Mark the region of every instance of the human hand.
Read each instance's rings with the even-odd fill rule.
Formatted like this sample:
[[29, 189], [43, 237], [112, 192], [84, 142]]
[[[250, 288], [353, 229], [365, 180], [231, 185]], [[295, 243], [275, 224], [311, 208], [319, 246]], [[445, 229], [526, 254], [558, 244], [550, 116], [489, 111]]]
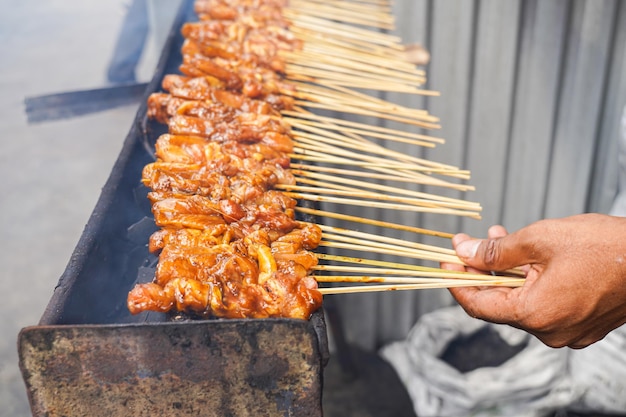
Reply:
[[566, 218], [539, 221], [508, 235], [503, 226], [491, 226], [486, 240], [474, 239], [464, 234], [457, 234], [452, 241], [458, 257], [469, 266], [441, 263], [443, 269], [475, 272], [502, 271], [521, 266], [527, 275], [523, 287], [514, 288], [494, 287], [473, 287], [451, 288], [450, 292], [469, 315], [492, 322], [508, 324], [526, 330], [551, 347], [583, 348], [601, 339], [608, 333], [626, 322], [626, 218], [595, 214], [585, 214]]

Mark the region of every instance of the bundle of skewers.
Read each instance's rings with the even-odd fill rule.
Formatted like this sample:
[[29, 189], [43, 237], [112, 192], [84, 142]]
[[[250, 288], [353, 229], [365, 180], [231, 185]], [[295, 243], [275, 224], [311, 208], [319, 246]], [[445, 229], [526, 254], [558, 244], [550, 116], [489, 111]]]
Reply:
[[[162, 81], [163, 92], [151, 94], [148, 104], [148, 116], [168, 125], [168, 133], [159, 137], [155, 145], [156, 161], [144, 167], [142, 182], [151, 190], [148, 194], [158, 231], [151, 236], [148, 249], [160, 255], [153, 283], [139, 284], [129, 293], [128, 304], [131, 313], [146, 311], [182, 311], [202, 317], [290, 317], [307, 319], [322, 303], [322, 295], [359, 292], [496, 285], [520, 286], [521, 278], [446, 271], [435, 267], [417, 265], [422, 261], [461, 263], [451, 249], [359, 231], [360, 226], [372, 226], [450, 239], [451, 234], [349, 214], [356, 207], [364, 207], [480, 218], [480, 204], [410, 189], [416, 186], [433, 186], [468, 192], [469, 171], [392, 150], [383, 145], [389, 141], [429, 148], [445, 142], [435, 136], [347, 120], [346, 114], [392, 121], [427, 130], [439, 128], [439, 120], [426, 111], [397, 105], [365, 91], [386, 91], [435, 96], [437, 92], [424, 89], [425, 73], [407, 60], [406, 48], [388, 31], [394, 28], [390, 7], [385, 0], [195, 0], [198, 21], [184, 23], [181, 74], [168, 74]], [[393, 255], [414, 261], [405, 263], [380, 260], [371, 255]], [[356, 226], [350, 229], [330, 226], [326, 220], [347, 222]], [[344, 207], [348, 210], [320, 210], [324, 204]], [[341, 252], [368, 254], [364, 256], [347, 256]], [[316, 219], [314, 223], [301, 220], [302, 216]], [[319, 283], [334, 283], [323, 289]], [[397, 186], [379, 183], [393, 181]]]

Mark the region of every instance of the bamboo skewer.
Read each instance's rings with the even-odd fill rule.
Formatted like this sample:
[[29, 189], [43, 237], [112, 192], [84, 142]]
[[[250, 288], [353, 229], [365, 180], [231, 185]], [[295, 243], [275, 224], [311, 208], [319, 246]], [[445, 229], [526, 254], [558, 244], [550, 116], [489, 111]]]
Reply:
[[417, 284], [374, 285], [341, 287], [321, 288], [318, 289], [322, 295], [356, 293], [390, 291], [411, 290], [430, 289], [437, 289], [457, 287], [478, 286], [493, 286], [518, 287], [524, 285], [524, 280], [518, 279], [502, 279], [504, 280], [483, 282], [478, 283], [475, 281], [459, 281], [447, 280], [441, 283]]
[[[392, 23], [394, 22], [393, 16], [391, 14], [391, 5], [387, 2], [373, 2], [369, 4], [366, 2], [334, 1], [332, 4], [334, 9], [345, 11], [347, 15], [352, 15], [356, 13], [366, 13], [374, 19]], [[318, 0], [306, 1], [294, 0], [289, 3], [290, 8], [293, 9], [299, 10], [303, 7], [307, 7], [315, 3], [316, 7], [323, 6], [328, 7], [329, 3], [326, 1], [316, 1]], [[333, 16], [336, 16], [336, 12], [328, 15], [331, 20]]]
[[[515, 282], [524, 282], [524, 278], [514, 278], [503, 276], [497, 276], [474, 274], [456, 274], [462, 276], [455, 276], [442, 271], [438, 273], [416, 273], [416, 276], [398, 276], [390, 277], [382, 275], [378, 276], [374, 275], [366, 275], [362, 276], [350, 275], [338, 276], [340, 275], [312, 275], [312, 277], [321, 283], [368, 283], [377, 284], [382, 283], [405, 284], [424, 284], [437, 283], [444, 284], [470, 282], [477, 286], [486, 285], [492, 282], [500, 282], [504, 281]], [[376, 270], [376, 268], [367, 268], [369, 269]]]
[[[319, 178], [319, 176], [314, 175], [301, 175], [306, 173], [294, 169], [296, 176], [296, 182], [302, 184], [306, 184], [331, 190], [343, 191], [347, 193], [351, 193], [355, 196], [361, 195], [365, 198], [376, 198], [379, 196], [383, 200], [393, 197], [393, 195], [382, 193], [378, 193], [367, 190], [386, 189], [387, 187], [379, 184], [351, 180], [347, 178], [326, 177], [331, 181], [322, 181], [310, 178]], [[462, 200], [431, 194], [399, 188], [402, 192], [397, 194], [403, 194], [424, 202], [424, 204], [431, 204], [444, 207], [464, 209], [478, 213], [483, 209], [478, 204]], [[297, 189], [298, 185], [277, 184], [276, 187], [282, 189]], [[355, 184], [362, 187], [354, 187], [344, 184]], [[396, 188], [388, 187], [390, 190]]]
[[[394, 262], [369, 259], [357, 258], [339, 255], [317, 253], [316, 255], [320, 261], [325, 261], [351, 264], [375, 266], [382, 268], [387, 268], [405, 271], [440, 272], [442, 269], [413, 264], [409, 264]], [[328, 266], [319, 264], [317, 267]]]
[[365, 38], [368, 45], [383, 46], [393, 50], [403, 50], [401, 43], [401, 38], [397, 36], [368, 29], [361, 28], [354, 26], [316, 17], [293, 13], [288, 8], [283, 11], [286, 17], [291, 18], [293, 22], [291, 29], [292, 31], [297, 28], [311, 31], [317, 34], [322, 34], [351, 42], [357, 44], [362, 44]]
[[403, 63], [403, 61], [398, 59], [388, 59], [380, 61], [372, 61], [370, 57], [365, 54], [356, 53], [348, 55], [337, 53], [333, 48], [329, 51], [323, 47], [317, 46], [305, 45], [301, 50], [293, 51], [281, 51], [279, 55], [285, 57], [289, 63], [291, 63], [318, 68], [318, 64], [325, 68], [336, 63], [340, 71], [353, 74], [358, 76], [358, 71], [362, 71], [384, 75], [406, 81], [411, 81], [418, 84], [423, 84], [426, 80], [425, 72], [413, 66], [395, 65], [399, 62]]
[[364, 25], [381, 29], [390, 30], [394, 30], [395, 26], [393, 20], [387, 15], [385, 20], [385, 15], [381, 14], [374, 16], [363, 14], [355, 15], [353, 10], [346, 10], [340, 7], [335, 7], [319, 4], [312, 7], [302, 2], [294, 2], [292, 1], [289, 8], [299, 14], [306, 14], [310, 16], [314, 16], [320, 18], [334, 18], [336, 20], [340, 20], [345, 23]]
[[[355, 133], [359, 135], [365, 135], [381, 139], [420, 146], [432, 148], [436, 145], [432, 142], [416, 139], [405, 138], [398, 136], [394, 136], [387, 134], [368, 131], [355, 128], [345, 127], [339, 127], [330, 130], [340, 130], [343, 132], [348, 132]], [[283, 119], [293, 127], [297, 128], [304, 126], [321, 127], [325, 127], [327, 126], [314, 122], [288, 118], [289, 117]]]
[[[352, 170], [339, 168], [335, 168], [327, 166], [302, 164], [298, 163], [292, 163], [290, 166], [301, 171], [311, 171], [331, 173], [341, 175], [357, 177], [366, 177], [372, 179], [377, 179], [400, 182], [413, 182], [409, 178], [383, 174], [377, 174], [372, 172], [361, 170]], [[405, 167], [412, 170], [420, 172], [425, 172], [437, 174], [444, 174], [450, 171], [447, 169], [434, 169], [430, 168], [413, 166], [406, 164], [401, 164], [397, 163], [393, 164], [371, 163], [363, 162], [362, 164], [355, 160], [355, 163], [350, 165], [361, 166], [365, 168], [370, 167], [381, 167], [385, 166], [391, 168], [396, 168]], [[326, 160], [320, 159], [316, 159], [320, 162], [326, 162]], [[459, 171], [464, 173], [467, 171]], [[299, 157], [294, 154], [294, 157]]]
[[[375, 162], [351, 160], [317, 152], [317, 153], [309, 151], [305, 153], [292, 153], [288, 155], [292, 160], [296, 160], [318, 162], [322, 162], [328, 164], [332, 164], [368, 168], [389, 168], [394, 169], [402, 166], [417, 171], [426, 171], [430, 172], [431, 170], [427, 168], [418, 168], [414, 166], [407, 165], [403, 165], [397, 162], [381, 160]], [[395, 176], [396, 181], [412, 182], [408, 178]], [[315, 168], [306, 166], [301, 169], [308, 170], [313, 170], [316, 168], [323, 168], [320, 166], [314, 166]], [[436, 174], [439, 170], [433, 170]], [[298, 150], [298, 151], [303, 152], [303, 149]]]
[[[347, 55], [351, 61], [371, 64], [373, 56], [371, 51], [354, 48], [350, 48], [350, 54], [346, 55], [345, 46], [338, 42], [331, 39], [327, 40], [323, 40], [319, 43], [314, 44], [308, 43], [304, 45], [301, 51], [295, 53], [299, 53], [317, 55], [322, 55], [331, 58], [345, 58]], [[411, 75], [426, 77], [425, 71], [406, 61], [404, 56], [393, 53], [394, 54], [381, 54], [376, 57], [376, 63], [379, 67], [401, 72]]]
[[359, 190], [346, 190], [331, 188], [314, 187], [283, 184], [278, 184], [275, 188], [285, 190], [286, 194], [311, 193], [327, 196], [331, 195], [345, 197], [353, 197], [368, 200], [383, 201], [392, 202], [400, 204], [405, 204], [410, 206], [464, 210], [468, 209], [467, 205], [461, 204], [457, 204], [421, 199], [396, 197], [391, 195], [376, 193], [370, 193]]
[[307, 100], [317, 102], [348, 106], [358, 109], [375, 111], [382, 114], [389, 114], [402, 116], [407, 120], [415, 120], [423, 122], [430, 122], [424, 128], [437, 129], [441, 127], [437, 124], [440, 119], [430, 114], [424, 110], [410, 108], [379, 99], [375, 97], [340, 86], [334, 85], [315, 85], [310, 83], [300, 82], [292, 82], [296, 90], [284, 90], [284, 94], [289, 95], [297, 99]]
[[[428, 121], [438, 121], [439, 119], [422, 110], [409, 108], [395, 104], [363, 94], [359, 94], [355, 91], [339, 86], [315, 85], [304, 82], [291, 82], [298, 89], [295, 91], [284, 90], [284, 94], [294, 96], [295, 98], [308, 99], [314, 101], [320, 101], [324, 100], [329, 103], [332, 100], [346, 105], [350, 104], [355, 107], [361, 107], [366, 109], [370, 109], [391, 112], [407, 116], [412, 114], [416, 118], [420, 117]], [[428, 90], [424, 90], [426, 95], [436, 95], [439, 93]], [[376, 89], [373, 85], [369, 89]], [[310, 82], [310, 77], [306, 79]]]
[[[342, 177], [337, 177], [324, 174], [313, 170], [309, 171], [294, 169], [294, 173], [301, 177], [318, 179], [343, 184], [348, 184], [360, 187], [374, 189], [408, 195], [415, 195], [415, 191], [373, 183], [365, 182]], [[412, 176], [408, 178], [402, 175], [396, 176], [395, 181], [404, 182], [411, 182], [417, 184], [439, 186], [464, 191], [472, 190], [473, 187], [462, 184], [457, 184], [448, 182], [415, 172]], [[393, 173], [392, 169], [372, 167], [371, 169], [391, 175]], [[311, 149], [307, 145], [301, 144], [297, 145], [306, 149]], [[478, 208], [480, 206], [474, 205]]]
[[304, 119], [321, 122], [320, 126], [337, 130], [346, 131], [345, 128], [353, 128], [361, 132], [367, 136], [372, 136], [373, 133], [378, 133], [393, 137], [404, 137], [422, 140], [441, 144], [445, 143], [445, 139], [426, 135], [378, 126], [374, 126], [365, 124], [336, 118], [332, 118], [301, 111], [283, 111], [282, 114], [286, 116], [290, 116], [302, 123]]
[[[318, 259], [336, 262], [376, 266], [386, 268], [391, 268], [404, 271], [416, 271], [441, 272], [441, 269], [410, 264], [351, 257], [338, 255], [324, 254], [317, 254]], [[419, 252], [412, 252], [415, 256], [408, 256], [415, 258], [455, 264], [464, 265], [463, 263], [456, 255], [453, 251], [446, 253], [444, 248], [437, 248], [441, 250], [435, 250], [427, 248]], [[510, 276], [521, 277], [525, 276], [524, 271], [519, 268], [514, 268], [501, 272]], [[433, 253], [427, 254], [430, 258], [420, 258], [421, 254], [429, 251]], [[404, 256], [405, 251], [396, 253]], [[363, 247], [371, 248], [370, 245], [364, 244]], [[441, 252], [441, 258], [436, 252]]]
[[458, 263], [458, 258], [432, 252], [412, 250], [405, 250], [399, 251], [392, 249], [374, 246], [369, 246], [358, 243], [346, 243], [335, 241], [328, 241], [322, 240], [318, 246], [333, 248], [350, 250], [359, 252], [364, 250], [370, 253], [374, 253], [386, 255], [402, 255], [403, 257], [415, 259], [432, 261], [437, 262]]
[[[397, 182], [419, 184], [423, 182], [419, 179], [413, 179], [369, 172], [340, 169], [322, 166], [311, 166], [304, 164], [293, 163], [292, 165], [292, 172], [296, 177], [296, 181], [300, 183], [320, 186], [349, 191], [349, 190], [356, 191], [368, 189], [387, 188], [365, 181], [352, 180], [346, 177], [365, 177], [371, 179], [379, 179]], [[401, 194], [432, 201], [443, 202], [453, 204], [477, 211], [481, 211], [481, 206], [477, 203], [464, 200], [411, 190], [406, 188], [389, 188], [390, 191], [394, 189], [399, 190], [398, 194]], [[314, 180], [324, 173], [331, 174], [339, 174], [328, 177], [331, 181], [324, 181]], [[357, 186], [341, 185], [339, 184], [349, 184]], [[277, 187], [284, 186], [288, 185], [277, 185]]]
[[[431, 176], [426, 174], [431, 172], [428, 168], [420, 166], [413, 168], [407, 167], [407, 164], [399, 163], [386, 168], [379, 165], [374, 165], [367, 167], [368, 169], [394, 177], [395, 175], [396, 181], [412, 182], [416, 184], [439, 186], [462, 191], [469, 191], [474, 189], [474, 187], [466, 184], [455, 183]], [[327, 142], [323, 139], [314, 135], [298, 135], [298, 140], [295, 144], [295, 150], [297, 154], [316, 156], [323, 158], [334, 155], [338, 163], [342, 159], [347, 159], [352, 158], [366, 162], [370, 162], [375, 164], [379, 162], [383, 163], [384, 158], [360, 154], [320, 142]], [[462, 177], [463, 173], [452, 171], [438, 170], [441, 174], [454, 177]], [[315, 176], [330, 179], [322, 173], [310, 173], [305, 175]], [[318, 142], [314, 141], [318, 138]]]
[[[318, 225], [322, 230], [329, 233], [348, 235], [364, 240], [383, 242], [390, 243], [410, 248], [437, 252], [452, 256], [456, 256], [456, 252], [454, 250], [426, 244], [394, 238], [363, 232], [325, 225], [324, 225]], [[457, 257], [455, 263], [462, 263]]]
[[448, 165], [433, 163], [423, 159], [412, 157], [408, 155], [402, 155], [397, 152], [387, 149], [371, 143], [359, 142], [353, 143], [347, 138], [335, 134], [329, 133], [325, 136], [314, 133], [298, 131], [293, 134], [297, 146], [303, 147], [304, 144], [310, 143], [318, 145], [317, 147], [311, 147], [312, 150], [324, 150], [331, 153], [348, 157], [353, 160], [360, 160], [373, 162], [398, 160], [397, 168], [401, 171], [392, 171], [397, 175], [411, 171], [411, 165], [416, 166], [420, 170], [423, 168], [430, 167], [446, 174], [446, 175], [462, 179], [469, 179], [469, 172]]
[[421, 72], [415, 71], [412, 73], [405, 71], [380, 66], [377, 62], [364, 62], [350, 58], [334, 56], [331, 58], [326, 54], [310, 51], [286, 52], [281, 52], [280, 55], [288, 59], [288, 66], [291, 68], [304, 68], [320, 70], [327, 77], [333, 74], [339, 73], [345, 76], [350, 76], [350, 79], [357, 79], [360, 73], [369, 78], [375, 78], [384, 77], [384, 81], [389, 81], [390, 78], [399, 83], [403, 83], [409, 86], [419, 87], [425, 84], [426, 78]]
[[[290, 28], [293, 35], [304, 43], [304, 50], [309, 50], [313, 48], [320, 50], [326, 50], [330, 52], [338, 52], [343, 51], [344, 56], [347, 52], [364, 55], [374, 55], [384, 60], [394, 60], [401, 61], [406, 57], [405, 53], [406, 49], [402, 47], [393, 49], [373, 44], [363, 41], [336, 36], [330, 36], [327, 34], [296, 26]], [[413, 65], [407, 62], [402, 62], [402, 66], [406, 68]]]
[[[438, 96], [440, 92], [424, 89], [425, 73], [406, 61], [405, 49], [398, 37], [379, 31], [393, 27], [390, 4], [384, 1], [368, 0], [353, 2], [338, 0], [331, 5], [317, 0], [293, 0], [285, 15], [293, 22], [293, 34], [305, 43], [302, 51], [280, 52], [287, 62], [287, 78], [297, 89], [282, 93], [292, 97], [298, 106], [379, 118], [427, 129], [440, 129], [439, 119], [423, 111], [402, 107], [356, 90], [372, 90]], [[294, 164], [290, 167], [298, 183], [291, 185], [283, 184], [276, 187], [292, 198], [329, 203], [456, 215], [479, 218], [480, 205], [458, 199], [448, 198], [387, 185], [370, 183], [372, 179], [444, 187], [464, 191], [473, 190], [471, 186], [446, 181], [433, 175], [447, 176], [464, 180], [469, 178], [469, 172], [384, 148], [370, 139], [382, 140], [424, 147], [433, 147], [444, 139], [407, 133], [319, 116], [306, 110], [283, 111], [282, 117], [294, 130], [294, 158], [322, 163], [322, 167]], [[485, 285], [523, 286], [524, 279], [510, 277], [463, 273], [420, 266], [316, 253], [320, 261], [349, 263], [353, 265], [333, 265], [317, 264], [314, 271], [348, 273], [352, 275], [312, 275], [319, 283], [330, 282], [375, 283], [376, 285], [322, 288], [322, 294], [330, 294]], [[451, 249], [320, 224], [323, 232], [320, 247], [332, 248], [440, 262], [463, 264]], [[452, 235], [392, 223], [300, 207], [296, 207], [297, 211], [313, 215], [448, 238]], [[327, 166], [344, 164], [360, 170]]]
[[348, 215], [340, 213], [335, 213], [327, 211], [296, 206], [295, 211], [315, 216], [331, 218], [339, 220], [344, 220], [373, 226], [384, 227], [396, 230], [410, 232], [432, 236], [451, 238], [454, 236], [453, 234], [439, 231], [430, 230], [422, 228], [378, 220], [365, 218], [357, 216]]

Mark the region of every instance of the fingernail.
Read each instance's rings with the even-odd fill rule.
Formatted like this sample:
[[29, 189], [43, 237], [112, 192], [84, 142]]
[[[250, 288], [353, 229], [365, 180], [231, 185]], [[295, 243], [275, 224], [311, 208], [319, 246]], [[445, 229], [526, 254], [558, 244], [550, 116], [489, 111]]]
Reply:
[[472, 239], [473, 240], [468, 240], [460, 243], [455, 249], [459, 257], [464, 258], [473, 258], [476, 254], [479, 246], [481, 242], [480, 240]]

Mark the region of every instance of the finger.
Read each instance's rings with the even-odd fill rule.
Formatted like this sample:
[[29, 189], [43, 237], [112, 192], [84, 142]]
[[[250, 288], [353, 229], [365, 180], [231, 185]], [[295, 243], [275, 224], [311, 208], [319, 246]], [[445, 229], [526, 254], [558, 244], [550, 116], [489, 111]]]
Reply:
[[[455, 249], [461, 242], [472, 240], [473, 238], [466, 234], [460, 233], [455, 235], [452, 239], [452, 244]], [[450, 270], [463, 271], [480, 274], [487, 274], [487, 271], [472, 267], [467, 265], [463, 265], [463, 269], [459, 269], [457, 264], [457, 266]], [[443, 266], [441, 267], [445, 269], [449, 269], [448, 267], [444, 268]]]
[[452, 237], [452, 244], [455, 249], [461, 242], [473, 239], [472, 237], [466, 234], [462, 233], [459, 233]]
[[475, 268], [483, 270], [493, 270], [500, 271], [535, 262], [535, 257], [536, 251], [529, 250], [532, 246], [525, 243], [518, 233], [514, 233], [499, 238], [479, 239], [460, 239], [455, 248], [457, 255], [462, 261]]
[[461, 306], [470, 316], [496, 323], [504, 323], [508, 324], [514, 322], [516, 315], [517, 305], [512, 298], [513, 288], [493, 287], [482, 289], [475, 287], [459, 287], [448, 289]]
[[503, 226], [499, 225], [493, 225], [495, 226], [491, 226], [488, 230], [488, 237], [491, 238], [498, 238], [506, 236], [508, 233], [506, 229]]
[[465, 266], [464, 265], [451, 263], [441, 262], [440, 264], [440, 268], [445, 270], [465, 272], [466, 270]]

